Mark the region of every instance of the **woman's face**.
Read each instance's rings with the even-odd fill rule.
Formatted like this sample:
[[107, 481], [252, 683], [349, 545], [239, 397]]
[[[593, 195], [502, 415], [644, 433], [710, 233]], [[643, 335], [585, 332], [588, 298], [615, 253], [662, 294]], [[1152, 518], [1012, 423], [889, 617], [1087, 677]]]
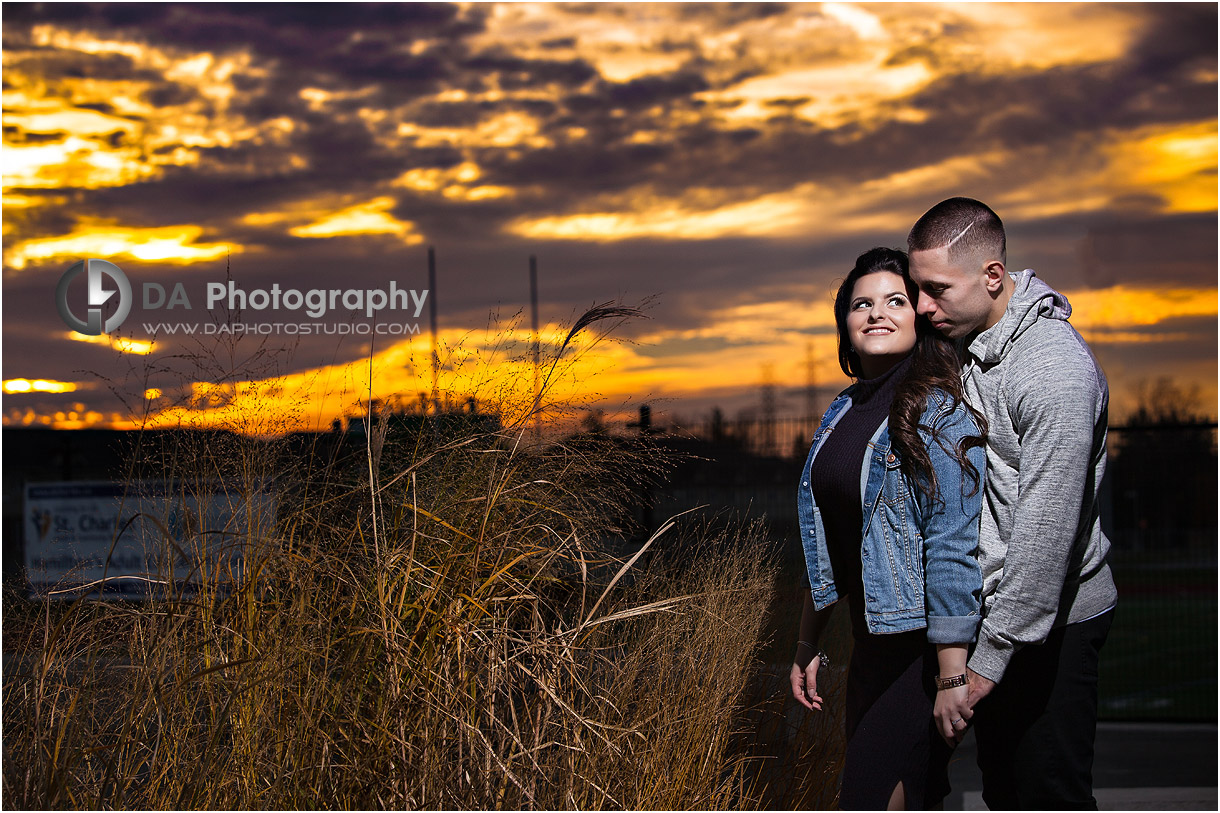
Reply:
[[902, 276], [891, 272], [881, 271], [865, 275], [856, 281], [849, 304], [847, 319], [847, 332], [852, 347], [860, 358], [862, 372], [865, 378], [873, 378], [882, 374], [906, 357], [912, 350], [916, 342], [915, 308], [909, 297]]

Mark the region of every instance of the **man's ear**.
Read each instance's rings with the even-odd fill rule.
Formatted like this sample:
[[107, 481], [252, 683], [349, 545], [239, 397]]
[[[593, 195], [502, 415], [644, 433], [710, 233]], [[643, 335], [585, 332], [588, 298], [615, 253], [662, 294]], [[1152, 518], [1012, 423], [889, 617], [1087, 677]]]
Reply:
[[1003, 262], [996, 260], [990, 260], [985, 263], [983, 270], [985, 281], [985, 285], [990, 292], [996, 293], [1002, 290], [1006, 275], [1006, 271]]

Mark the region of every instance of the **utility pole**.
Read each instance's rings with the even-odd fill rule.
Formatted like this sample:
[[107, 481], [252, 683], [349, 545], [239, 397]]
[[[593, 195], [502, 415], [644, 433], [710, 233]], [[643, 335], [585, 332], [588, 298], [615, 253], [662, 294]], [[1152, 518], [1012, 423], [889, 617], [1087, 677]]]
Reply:
[[776, 386], [774, 382], [774, 364], [766, 361], [762, 366], [762, 379], [761, 390], [762, 422], [761, 455], [768, 456], [775, 454], [776, 448]]
[[805, 403], [806, 412], [805, 416], [807, 420], [815, 417], [816, 403], [816, 376], [813, 340], [807, 340], [805, 359], [806, 370]]
[[540, 350], [537, 279], [537, 263], [535, 255], [530, 255], [529, 261], [532, 342], [533, 388], [533, 409], [532, 413], [535, 439], [540, 438]]
[[431, 357], [432, 379], [431, 400], [434, 414], [439, 414], [439, 365], [437, 311], [436, 276], [435, 254], [434, 247], [428, 246], [428, 275], [429, 289], [428, 298], [430, 311], [431, 335]]

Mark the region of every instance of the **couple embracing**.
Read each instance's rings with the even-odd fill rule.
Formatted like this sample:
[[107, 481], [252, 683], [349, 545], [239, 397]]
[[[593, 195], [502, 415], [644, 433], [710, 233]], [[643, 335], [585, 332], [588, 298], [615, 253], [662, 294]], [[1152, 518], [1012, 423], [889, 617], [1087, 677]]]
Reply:
[[905, 252], [878, 247], [860, 256], [834, 299], [841, 367], [856, 382], [832, 401], [813, 439], [798, 487], [798, 513], [808, 580], [791, 678], [793, 695], [804, 707], [821, 710], [817, 673], [829, 660], [818, 642], [834, 603], [849, 610], [853, 639], [846, 695], [847, 747], [840, 796], [842, 809], [923, 809], [939, 807], [948, 793], [947, 766], [952, 749], [970, 727], [976, 732], [984, 800], [990, 809], [1096, 809], [1091, 775], [1097, 708], [1098, 655], [1112, 620], [1116, 594], [1099, 517], [1098, 492], [1105, 464], [1108, 391], [1104, 375], [1080, 335], [1068, 324], [1069, 302], [1030, 272], [1007, 273], [1003, 223], [989, 207], [966, 197], [938, 203], [914, 224]]

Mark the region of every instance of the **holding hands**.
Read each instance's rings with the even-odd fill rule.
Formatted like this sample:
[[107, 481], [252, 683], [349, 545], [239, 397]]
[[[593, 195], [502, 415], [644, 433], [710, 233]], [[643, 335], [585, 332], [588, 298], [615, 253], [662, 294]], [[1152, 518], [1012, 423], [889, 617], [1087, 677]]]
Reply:
[[970, 685], [964, 682], [961, 685], [938, 689], [935, 701], [933, 714], [938, 732], [950, 745], [955, 745], [961, 741], [966, 732], [973, 713], [970, 701]]
[[973, 714], [973, 708], [995, 688], [996, 683], [967, 668], [964, 675], [965, 681], [961, 685], [938, 688], [934, 709], [934, 715], [939, 733], [951, 744], [959, 742], [963, 738]]
[[936, 694], [933, 713], [936, 729], [949, 745], [954, 746], [964, 737], [973, 714], [973, 707], [979, 698], [976, 694], [976, 680], [981, 679], [966, 667], [967, 644], [937, 644], [937, 658], [940, 672], [936, 679]]
[[978, 702], [990, 694], [997, 684], [993, 681], [980, 675], [971, 669], [967, 668], [967, 672], [970, 691], [969, 703], [971, 707], [975, 706]]

